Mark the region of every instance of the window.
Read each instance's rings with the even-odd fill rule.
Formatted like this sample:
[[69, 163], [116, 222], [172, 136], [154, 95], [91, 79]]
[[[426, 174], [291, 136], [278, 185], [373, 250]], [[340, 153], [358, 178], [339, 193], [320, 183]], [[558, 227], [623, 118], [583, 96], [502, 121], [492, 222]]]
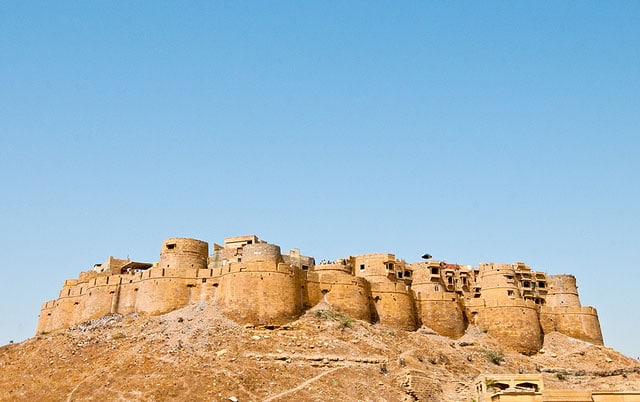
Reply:
[[439, 291], [439, 286], [437, 285], [435, 285], [434, 288], [435, 291]]
[[453, 279], [452, 277], [449, 277], [447, 278], [448, 284], [453, 284]]
[[514, 295], [514, 291], [512, 290], [507, 290], [507, 295], [511, 297], [515, 296]]
[[206, 283], [207, 279], [206, 278], [202, 278], [202, 283]]
[[402, 278], [402, 271], [401, 273], [400, 271], [396, 273], [398, 278]]
[[309, 268], [307, 265], [302, 265], [302, 270], [307, 271]]
[[431, 274], [434, 275], [438, 275], [439, 271], [440, 270], [436, 267], [432, 267], [431, 270]]
[[538, 287], [541, 288], [545, 288], [545, 282], [541, 281], [538, 282]]
[[365, 264], [360, 264], [360, 268], [359, 266], [360, 272], [366, 271], [365, 270]]
[[176, 245], [177, 244], [173, 244], [173, 243], [171, 244], [167, 244], [167, 249], [175, 249]]
[[411, 271], [407, 271], [409, 270], [405, 271], [404, 272], [404, 277], [411, 277]]

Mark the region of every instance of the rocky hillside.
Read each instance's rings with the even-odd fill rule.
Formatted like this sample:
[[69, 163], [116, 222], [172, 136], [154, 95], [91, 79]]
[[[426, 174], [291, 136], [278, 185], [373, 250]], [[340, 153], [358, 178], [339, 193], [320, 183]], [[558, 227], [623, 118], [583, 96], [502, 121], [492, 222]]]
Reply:
[[112, 400], [161, 401], [329, 401], [469, 401], [475, 397], [473, 383], [475, 377], [484, 372], [493, 373], [542, 372], [547, 388], [582, 389], [638, 389], [640, 382], [640, 363], [607, 347], [596, 346], [555, 333], [546, 337], [543, 352], [530, 357], [502, 348], [499, 342], [472, 328], [460, 339], [454, 340], [436, 335], [426, 327], [414, 332], [399, 331], [354, 320], [321, 306], [289, 325], [272, 328], [240, 326], [222, 317], [213, 306], [201, 303], [160, 316], [114, 315], [0, 348], [0, 400], [57, 401]]

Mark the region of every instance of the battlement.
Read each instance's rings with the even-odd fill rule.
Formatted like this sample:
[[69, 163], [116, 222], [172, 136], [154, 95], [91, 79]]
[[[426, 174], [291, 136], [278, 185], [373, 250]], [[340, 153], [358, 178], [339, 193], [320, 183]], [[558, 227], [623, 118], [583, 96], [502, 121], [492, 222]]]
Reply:
[[113, 313], [162, 314], [199, 301], [211, 301], [228, 318], [244, 324], [282, 324], [294, 320], [310, 308], [319, 305], [339, 311], [358, 319], [406, 330], [427, 326], [442, 335], [456, 338], [463, 335], [468, 325], [474, 325], [525, 354], [535, 353], [541, 346], [543, 334], [554, 331], [602, 345], [602, 338], [596, 309], [580, 304], [575, 277], [571, 275], [548, 275], [533, 270], [523, 262], [508, 264], [482, 263], [475, 267], [432, 260], [410, 263], [390, 253], [372, 253], [346, 257], [331, 261], [323, 260], [317, 266], [313, 257], [301, 255], [299, 248], [283, 254], [279, 246], [259, 239], [255, 234], [225, 238], [222, 246], [213, 242], [211, 255], [208, 242], [189, 238], [171, 238], [163, 241], [158, 262], [140, 262], [112, 257], [79, 274], [78, 279], [66, 279], [57, 299], [43, 303], [36, 332], [48, 332]]

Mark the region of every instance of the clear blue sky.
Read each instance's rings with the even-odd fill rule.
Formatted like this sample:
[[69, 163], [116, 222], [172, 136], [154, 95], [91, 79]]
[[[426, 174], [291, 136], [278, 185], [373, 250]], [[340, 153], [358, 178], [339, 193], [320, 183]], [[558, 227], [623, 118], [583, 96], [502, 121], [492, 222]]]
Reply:
[[576, 274], [583, 303], [599, 309], [605, 343], [631, 356], [640, 356], [638, 290], [640, 191], [640, 2], [630, 2], [233, 2], [46, 2], [0, 1], [0, 301], [0, 345], [33, 335], [41, 302], [55, 298], [63, 282], [111, 256], [156, 262], [163, 238], [180, 235], [219, 243], [226, 236], [254, 233], [266, 240], [320, 259], [370, 252], [389, 252], [413, 262], [426, 250], [436, 258], [466, 264], [524, 261], [538, 271]]

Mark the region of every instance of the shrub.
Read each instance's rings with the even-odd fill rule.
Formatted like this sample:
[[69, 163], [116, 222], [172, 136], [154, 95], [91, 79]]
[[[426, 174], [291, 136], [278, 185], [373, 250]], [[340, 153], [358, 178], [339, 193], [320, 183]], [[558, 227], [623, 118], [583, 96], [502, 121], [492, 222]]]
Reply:
[[331, 320], [335, 321], [339, 323], [341, 328], [351, 328], [355, 320], [351, 317], [347, 315], [329, 310], [316, 310], [314, 313], [315, 317], [325, 320]]
[[488, 350], [486, 352], [487, 360], [492, 363], [496, 365], [500, 365], [504, 360], [505, 359], [504, 355], [502, 351], [498, 351]]

